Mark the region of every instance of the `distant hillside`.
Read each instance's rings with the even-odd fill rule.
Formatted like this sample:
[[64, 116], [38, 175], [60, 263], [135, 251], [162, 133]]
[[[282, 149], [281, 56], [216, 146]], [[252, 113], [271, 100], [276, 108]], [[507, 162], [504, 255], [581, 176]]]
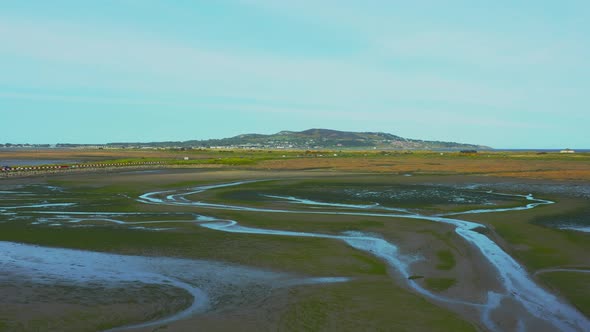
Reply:
[[487, 150], [492, 148], [486, 146], [438, 141], [427, 141], [415, 139], [409, 139], [387, 133], [375, 132], [351, 132], [326, 129], [310, 129], [301, 132], [289, 131], [282, 131], [272, 135], [256, 134], [244, 134], [229, 138], [204, 140], [195, 140], [180, 142], [125, 143], [110, 143], [109, 146], [120, 147], [162, 147], [207, 148], [243, 148], [266, 149], [402, 149], [425, 150]]

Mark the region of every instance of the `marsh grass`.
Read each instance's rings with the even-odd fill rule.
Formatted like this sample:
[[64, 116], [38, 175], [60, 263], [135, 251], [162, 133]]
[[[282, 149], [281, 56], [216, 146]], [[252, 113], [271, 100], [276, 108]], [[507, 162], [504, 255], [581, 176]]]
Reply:
[[0, 319], [5, 321], [4, 326], [0, 325], [1, 331], [97, 331], [137, 322], [160, 318], [188, 307], [192, 301], [192, 296], [183, 290], [164, 285], [152, 285], [132, 283], [107, 287], [99, 284], [81, 285], [48, 284], [42, 286], [24, 281], [13, 284], [0, 286], [0, 290], [6, 295], [0, 300]]
[[548, 227], [557, 228], [564, 226], [590, 226], [590, 206], [584, 206], [564, 213], [554, 214], [549, 214], [536, 217], [531, 223]]
[[424, 281], [426, 288], [427, 288], [436, 292], [441, 292], [446, 290], [450, 288], [456, 284], [457, 280], [453, 278], [425, 278]]
[[562, 272], [549, 272], [538, 275], [540, 276], [537, 277], [550, 287], [556, 290], [562, 294], [583, 313], [587, 316], [590, 316], [590, 273]]
[[[433, 213], [454, 212], [460, 212], [469, 210], [490, 208], [492, 203], [494, 208], [506, 208], [520, 206], [526, 204], [524, 199], [516, 197], [499, 196], [485, 192], [448, 187], [420, 185], [404, 185], [400, 184], [368, 182], [363, 183], [339, 181], [332, 179], [316, 179], [312, 180], [280, 182], [280, 181], [252, 183], [242, 185], [238, 188], [226, 188], [215, 190], [215, 195], [211, 197], [218, 202], [226, 202], [240, 204], [251, 204], [257, 206], [263, 206], [275, 203], [280, 200], [268, 196], [288, 196], [328, 203], [339, 203], [363, 205], [369, 205], [377, 203], [384, 207], [403, 208]], [[304, 205], [296, 204], [297, 208], [309, 208]]]
[[[7, 222], [0, 225], [0, 240], [27, 243], [48, 246], [136, 255], [161, 256], [217, 260], [266, 268], [277, 269], [313, 275], [340, 276], [344, 275], [385, 274], [385, 264], [370, 255], [359, 252], [336, 240], [292, 237], [277, 237], [261, 235], [223, 233], [195, 226], [182, 228], [177, 231], [156, 232], [140, 231], [118, 226], [107, 226], [87, 228], [68, 228], [44, 227], [16, 222]], [[164, 227], [174, 227], [173, 223]]]
[[437, 269], [442, 270], [450, 270], [454, 268], [456, 264], [455, 258], [453, 254], [450, 250], [439, 250], [436, 254], [439, 261], [439, 262], [436, 266]]
[[[473, 330], [471, 326], [449, 312], [395, 285], [384, 262], [368, 254], [355, 250], [338, 240], [227, 233], [210, 230], [191, 223], [170, 223], [163, 227], [175, 227], [175, 231], [155, 232], [131, 230], [124, 226], [110, 225], [88, 228], [56, 228], [31, 225], [22, 221], [0, 222], [0, 240], [124, 254], [208, 259], [310, 276], [351, 276], [356, 281], [344, 284], [297, 289], [296, 301], [287, 307], [282, 326], [292, 330], [387, 330], [448, 331]], [[237, 220], [244, 226], [335, 234], [347, 231], [356, 231], [380, 234], [394, 243], [402, 243], [407, 236], [419, 235], [429, 239], [430, 261], [440, 271], [452, 270], [459, 260], [466, 259], [456, 234], [445, 227], [421, 220], [403, 221], [386, 218], [315, 216], [296, 214], [286, 216], [275, 214], [216, 210], [191, 207], [155, 206], [137, 203], [137, 196], [148, 191], [191, 187], [203, 184], [229, 182], [235, 179], [198, 172], [198, 176], [175, 177], [155, 183], [153, 178], [120, 175], [112, 179], [110, 175], [55, 179], [55, 183], [65, 188], [64, 192], [51, 192], [51, 200], [57, 202], [75, 201], [79, 205], [65, 209], [69, 211], [150, 212], [149, 216], [124, 216], [125, 221], [141, 221], [159, 217], [159, 213], [178, 212], [178, 215], [165, 215], [167, 220], [182, 220], [191, 213], [200, 213], [225, 219]], [[529, 270], [564, 265], [587, 266], [586, 254], [590, 249], [589, 235], [557, 230], [530, 223], [534, 218], [542, 215], [566, 213], [557, 204], [528, 211], [479, 215], [467, 215], [457, 217], [490, 225], [490, 238], [500, 239], [502, 246]], [[247, 205], [258, 204], [276, 206], [276, 202], [262, 200], [257, 193], [296, 194], [336, 202], [366, 203], [371, 200], [345, 197], [337, 192], [351, 188], [360, 188], [365, 184], [370, 188], [410, 188], [409, 183], [398, 184], [388, 176], [352, 174], [309, 179], [294, 179], [246, 184], [237, 188], [227, 188], [208, 192], [206, 198]], [[441, 194], [435, 199], [420, 200], [415, 197], [382, 204], [404, 204], [413, 208], [424, 209], [447, 202], [443, 199], [454, 192], [436, 187]], [[452, 278], [444, 278], [445, 271], [442, 278], [423, 278], [419, 281], [434, 291], [442, 292], [454, 286], [458, 281]], [[568, 289], [570, 280], [546, 280], [574, 303], [575, 295], [588, 298], [589, 292], [582, 287], [577, 287], [578, 295]], [[443, 160], [426, 155], [415, 157], [430, 161], [429, 168], [448, 165]], [[571, 276], [571, 286], [586, 282], [585, 276]], [[522, 201], [505, 200], [500, 204], [509, 206]], [[109, 317], [114, 321], [122, 322], [126, 315]], [[384, 164], [388, 157], [375, 156]], [[353, 161], [357, 157], [345, 157]], [[38, 189], [44, 196], [48, 193]]]
[[363, 280], [340, 284], [295, 289], [291, 295], [293, 299], [282, 316], [280, 323], [281, 329], [293, 331], [318, 331], [322, 330], [343, 331], [475, 331], [474, 327], [463, 321], [454, 314], [440, 311], [437, 307], [423, 299], [412, 295], [408, 291], [392, 286], [390, 281], [381, 279]]

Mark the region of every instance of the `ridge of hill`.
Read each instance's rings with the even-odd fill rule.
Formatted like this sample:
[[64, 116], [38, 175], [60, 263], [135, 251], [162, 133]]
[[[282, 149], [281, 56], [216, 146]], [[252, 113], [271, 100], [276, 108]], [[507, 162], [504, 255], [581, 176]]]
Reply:
[[124, 143], [109, 143], [108, 145], [113, 147], [124, 146], [149, 147], [159, 147], [166, 146], [200, 148], [230, 148], [275, 149], [395, 149], [426, 150], [488, 150], [493, 149], [487, 146], [454, 142], [434, 141], [404, 138], [393, 134], [381, 132], [355, 132], [315, 128], [302, 131], [281, 131], [277, 133], [268, 135], [262, 134], [243, 134], [232, 137], [220, 139], [194, 140], [179, 142]]

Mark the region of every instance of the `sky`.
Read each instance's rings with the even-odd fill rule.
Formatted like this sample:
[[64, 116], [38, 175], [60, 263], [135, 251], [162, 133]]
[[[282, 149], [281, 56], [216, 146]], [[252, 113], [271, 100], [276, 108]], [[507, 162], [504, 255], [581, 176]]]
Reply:
[[504, 1], [458, 1], [236, 0], [162, 0], [40, 1], [22, 0], [0, 2], [0, 143], [78, 143], [139, 142], [219, 138], [248, 133], [261, 133], [318, 128], [357, 131], [382, 131], [410, 138], [482, 144], [498, 148], [590, 148], [590, 24], [590, 1]]

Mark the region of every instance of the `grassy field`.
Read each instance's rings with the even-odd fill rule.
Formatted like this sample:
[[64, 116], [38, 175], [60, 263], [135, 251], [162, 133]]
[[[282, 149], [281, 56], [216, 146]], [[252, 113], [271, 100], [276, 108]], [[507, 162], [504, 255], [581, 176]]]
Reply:
[[484, 175], [536, 179], [571, 180], [590, 180], [590, 153], [559, 154], [555, 153], [484, 151], [474, 154], [466, 154], [458, 152], [403, 151], [344, 151], [238, 150], [140, 150], [127, 149], [101, 150], [65, 149], [61, 150], [10, 150], [0, 151], [0, 158], [22, 160], [42, 159], [71, 160], [78, 162], [128, 163], [141, 162], [161, 162], [167, 166], [181, 167], [212, 166], [239, 167], [247, 169], [276, 170], [328, 170], [352, 172], [357, 171], [380, 173], [439, 174]]

